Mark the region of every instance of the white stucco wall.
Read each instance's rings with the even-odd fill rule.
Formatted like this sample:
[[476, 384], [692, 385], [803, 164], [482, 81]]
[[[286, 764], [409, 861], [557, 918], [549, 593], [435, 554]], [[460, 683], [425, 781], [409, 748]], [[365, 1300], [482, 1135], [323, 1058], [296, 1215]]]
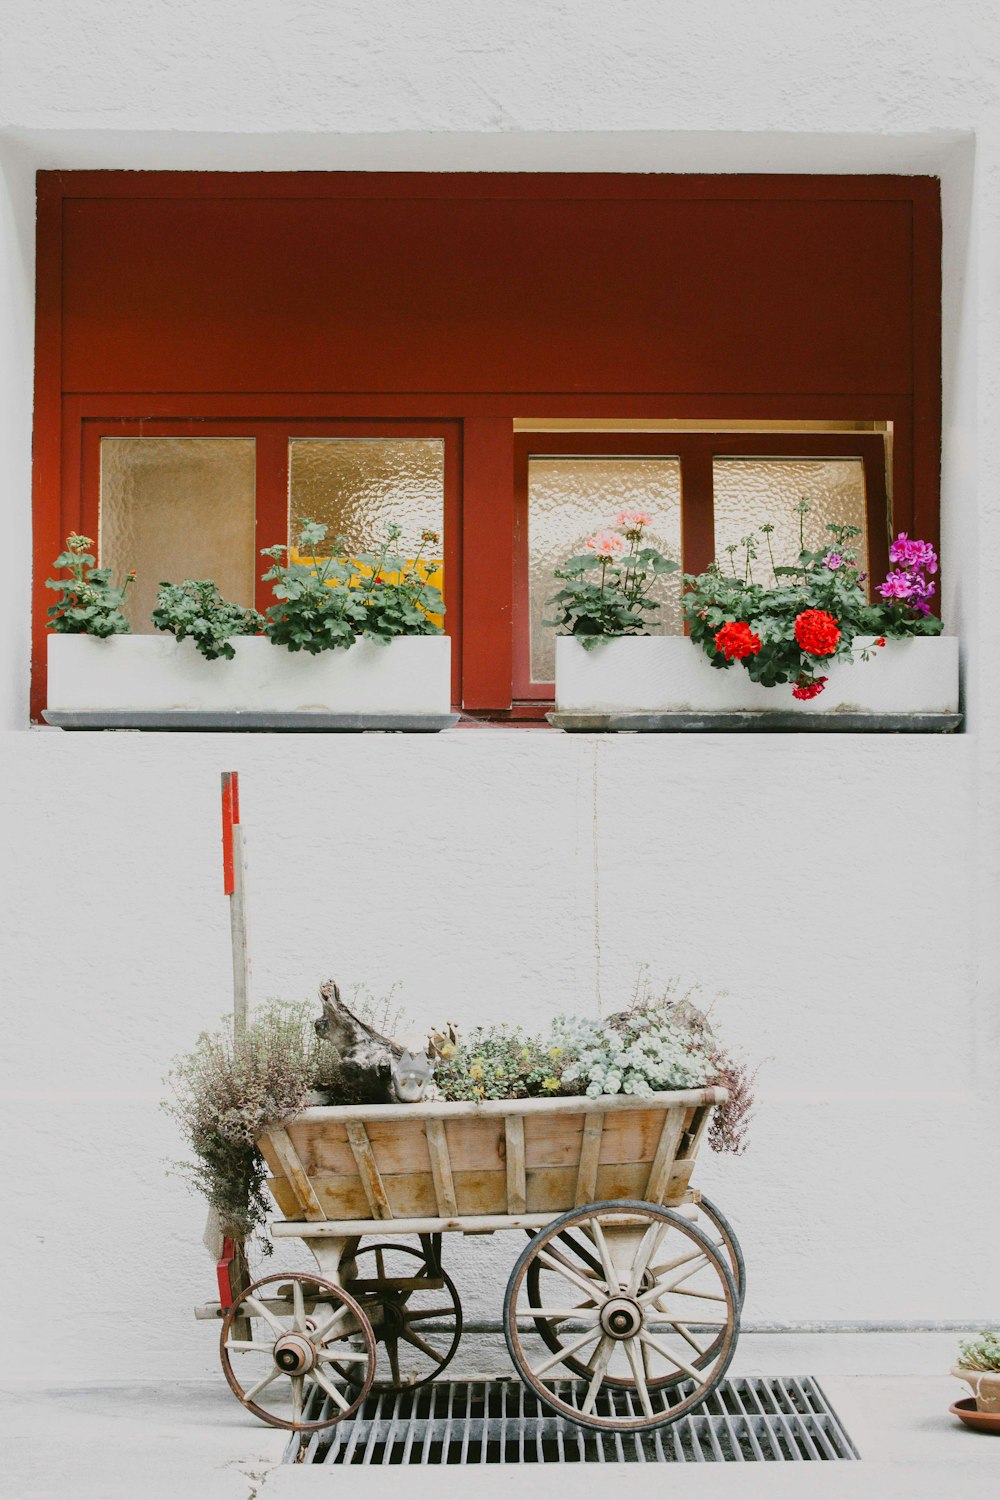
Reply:
[[[1000, 428], [1000, 51], [994, 7], [985, 3], [840, 5], [560, 4], [142, 4], [10, 0], [0, 21], [0, 320], [0, 500], [4, 513], [2, 820], [6, 1141], [5, 1264], [37, 1306], [75, 1305], [61, 1325], [59, 1378], [198, 1374], [213, 1367], [213, 1330], [190, 1320], [190, 1304], [211, 1295], [212, 1267], [199, 1244], [203, 1211], [162, 1168], [177, 1149], [156, 1105], [165, 1062], [227, 1006], [228, 920], [218, 881], [217, 772], [240, 769], [249, 839], [256, 993], [303, 996], [331, 972], [378, 986], [400, 979], [417, 1014], [534, 1019], [543, 1011], [623, 1001], [640, 962], [726, 990], [727, 1031], [766, 1061], [753, 1152], [740, 1162], [706, 1159], [701, 1181], [731, 1213], [749, 1252], [751, 1320], [978, 1320], [997, 1315], [990, 1257], [1000, 1229], [991, 1145], [998, 1125], [998, 730], [990, 566], [1000, 540], [997, 433]], [[469, 731], [438, 739], [73, 736], [23, 729], [27, 660], [33, 170], [48, 166], [923, 171], [942, 175], [945, 211], [945, 420], [943, 520], [947, 626], [962, 633], [970, 730], [959, 739], [724, 737], [577, 740], [539, 732]], [[460, 1276], [480, 1316], [495, 1312], [515, 1245], [500, 1238], [459, 1247]], [[21, 1369], [51, 1375], [43, 1345], [26, 1335]]]

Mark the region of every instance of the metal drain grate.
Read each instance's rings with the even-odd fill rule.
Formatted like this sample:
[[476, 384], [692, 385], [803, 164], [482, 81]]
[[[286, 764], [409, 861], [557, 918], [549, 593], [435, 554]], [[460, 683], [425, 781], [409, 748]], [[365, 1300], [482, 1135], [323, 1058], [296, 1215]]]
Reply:
[[[293, 1436], [284, 1455], [284, 1463], [385, 1466], [404, 1464], [424, 1465], [821, 1461], [858, 1458], [857, 1451], [818, 1384], [810, 1376], [725, 1379], [708, 1400], [672, 1425], [644, 1435], [605, 1433], [579, 1427], [543, 1407], [531, 1391], [514, 1380], [443, 1381], [413, 1391], [372, 1393], [355, 1417], [313, 1433]], [[305, 1420], [320, 1420], [331, 1414], [330, 1399], [315, 1387]], [[626, 1393], [614, 1397], [621, 1415], [638, 1415]]]

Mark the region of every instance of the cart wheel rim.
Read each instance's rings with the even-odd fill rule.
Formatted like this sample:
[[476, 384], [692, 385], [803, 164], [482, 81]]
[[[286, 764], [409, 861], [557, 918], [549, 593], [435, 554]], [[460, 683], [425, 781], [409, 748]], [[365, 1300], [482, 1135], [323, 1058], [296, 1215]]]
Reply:
[[[580, 1425], [603, 1430], [641, 1433], [674, 1421], [705, 1400], [723, 1378], [734, 1353], [739, 1323], [739, 1295], [728, 1259], [705, 1233], [672, 1209], [638, 1201], [614, 1200], [574, 1209], [554, 1220], [528, 1243], [512, 1269], [504, 1304], [504, 1330], [511, 1358], [523, 1380], [547, 1406]], [[540, 1359], [525, 1348], [518, 1319], [537, 1327], [537, 1313], [583, 1325], [563, 1344]], [[601, 1254], [603, 1274], [579, 1267], [558, 1252], [560, 1236], [588, 1225]], [[524, 1297], [530, 1265], [538, 1262], [563, 1289], [563, 1308]], [[694, 1335], [702, 1325], [721, 1327], [711, 1346], [712, 1360], [699, 1367], [678, 1351], [682, 1336], [705, 1356]], [[664, 1264], [658, 1260], [657, 1251], [668, 1230], [685, 1253]], [[584, 1380], [574, 1380], [564, 1372], [568, 1356], [577, 1358]], [[658, 1278], [643, 1291], [643, 1271], [654, 1267]], [[633, 1331], [635, 1304], [642, 1310], [641, 1326]], [[657, 1379], [657, 1370], [673, 1372], [670, 1381]], [[614, 1318], [617, 1324], [610, 1335], [606, 1325]]]
[[[432, 1279], [440, 1279], [444, 1285], [439, 1292], [434, 1288], [435, 1301], [450, 1300], [451, 1307], [439, 1306], [431, 1309], [413, 1305], [414, 1293], [419, 1289], [381, 1296], [377, 1289], [352, 1292], [363, 1309], [370, 1314], [377, 1308], [379, 1315], [369, 1317], [377, 1344], [385, 1347], [389, 1378], [385, 1379], [386, 1370], [377, 1371], [376, 1387], [397, 1390], [416, 1389], [438, 1378], [456, 1355], [463, 1331], [463, 1313], [458, 1290], [452, 1279], [439, 1263], [437, 1273]], [[377, 1279], [385, 1279], [384, 1260], [387, 1255], [401, 1254], [419, 1261], [425, 1268], [432, 1269], [423, 1250], [409, 1245], [378, 1243], [361, 1245], [353, 1257], [355, 1265], [365, 1255], [374, 1256]], [[402, 1377], [399, 1363], [400, 1345], [414, 1358], [419, 1351], [430, 1364], [428, 1372], [419, 1378]], [[451, 1321], [452, 1327], [443, 1350], [436, 1347], [421, 1324], [435, 1316]], [[357, 1275], [348, 1283], [372, 1279]]]
[[[741, 1313], [745, 1296], [746, 1277], [743, 1253], [732, 1226], [715, 1204], [702, 1196], [698, 1202], [699, 1218], [696, 1226], [702, 1229], [701, 1216], [708, 1220], [712, 1228], [705, 1230], [720, 1249], [725, 1249], [736, 1286], [738, 1305]], [[535, 1319], [535, 1327], [548, 1348], [554, 1353], [563, 1346], [557, 1332], [551, 1323], [544, 1319]], [[527, 1287], [529, 1301], [537, 1306], [540, 1284], [538, 1261], [529, 1264]], [[719, 1351], [721, 1333], [702, 1354], [694, 1355], [691, 1362], [698, 1368], [706, 1367]], [[666, 1375], [651, 1382], [652, 1388], [659, 1389], [679, 1385], [687, 1378], [682, 1371], [672, 1375]], [[565, 1367], [580, 1378], [586, 1378], [587, 1370], [580, 1360], [569, 1354], [562, 1362]], [[606, 1378], [605, 1384], [610, 1388], [628, 1389], [633, 1382], [612, 1375]], [[596, 1248], [588, 1241], [578, 1248], [580, 1254], [598, 1264]], [[529, 1236], [534, 1238], [534, 1231], [529, 1231]]]
[[[324, 1429], [356, 1413], [368, 1396], [374, 1380], [376, 1361], [374, 1332], [363, 1309], [351, 1295], [331, 1281], [298, 1272], [285, 1272], [263, 1277], [244, 1290], [226, 1312], [220, 1335], [220, 1357], [224, 1374], [235, 1396], [250, 1412], [268, 1425], [293, 1431], [306, 1432]], [[292, 1418], [264, 1406], [257, 1398], [277, 1384], [279, 1390], [291, 1385]], [[262, 1340], [241, 1341], [231, 1337], [237, 1319], [252, 1319], [263, 1323], [268, 1333]], [[267, 1289], [280, 1283], [292, 1286], [291, 1313], [276, 1312], [268, 1307]], [[246, 1355], [254, 1360], [249, 1372], [254, 1377], [244, 1385], [233, 1365], [233, 1354]], [[306, 1419], [309, 1407], [318, 1398], [333, 1403], [332, 1416]], [[349, 1363], [351, 1372], [347, 1394], [327, 1374], [337, 1359], [337, 1372], [344, 1379], [342, 1365]], [[306, 1301], [331, 1305], [333, 1311], [317, 1319], [306, 1317]], [[364, 1349], [334, 1350], [346, 1337], [363, 1341]]]

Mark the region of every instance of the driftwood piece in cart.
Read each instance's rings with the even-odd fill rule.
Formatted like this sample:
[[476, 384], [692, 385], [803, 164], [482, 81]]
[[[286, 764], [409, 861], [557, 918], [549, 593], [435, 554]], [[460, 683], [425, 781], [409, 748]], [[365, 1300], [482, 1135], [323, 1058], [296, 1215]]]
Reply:
[[393, 1065], [401, 1057], [402, 1049], [398, 1043], [376, 1031], [353, 1013], [343, 1001], [337, 984], [331, 980], [319, 987], [323, 1014], [315, 1023], [317, 1035], [331, 1043], [340, 1055], [342, 1071], [350, 1084], [371, 1103], [387, 1103], [393, 1099], [392, 1079]]

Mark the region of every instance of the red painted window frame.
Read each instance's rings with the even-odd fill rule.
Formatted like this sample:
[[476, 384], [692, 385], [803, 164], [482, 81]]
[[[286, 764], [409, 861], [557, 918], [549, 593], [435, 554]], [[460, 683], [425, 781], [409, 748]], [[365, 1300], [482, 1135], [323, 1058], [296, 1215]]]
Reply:
[[722, 175], [399, 173], [266, 173], [82, 171], [38, 173], [35, 411], [33, 457], [34, 571], [32, 681], [32, 716], [37, 718], [45, 702], [46, 578], [81, 505], [82, 460], [81, 423], [85, 416], [123, 422], [131, 418], [245, 420], [274, 418], [461, 422], [462, 548], [462, 700], [465, 708], [502, 718], [521, 716], [512, 692], [515, 584], [514, 421], [515, 417], [664, 420], [885, 420], [894, 424], [892, 482], [897, 518], [905, 504], [913, 531], [937, 541], [941, 406], [940, 189], [937, 179], [894, 176], [740, 175], [739, 195], [793, 199], [881, 199], [909, 203], [913, 228], [912, 379], [907, 393], [853, 394], [628, 393], [574, 391], [506, 394], [482, 392], [295, 394], [283, 411], [275, 394], [127, 393], [116, 395], [62, 390], [62, 254], [64, 205], [73, 198], [186, 197], [479, 197], [496, 193], [546, 201], [569, 197], [596, 201], [628, 195], [731, 198], [734, 179]]
[[[528, 508], [528, 466], [532, 456], [678, 457], [680, 461], [682, 546], [681, 562], [685, 572], [702, 572], [715, 557], [713, 483], [713, 461], [716, 457], [755, 456], [794, 457], [859, 457], [864, 463], [869, 572], [881, 578], [888, 567], [889, 538], [886, 522], [886, 440], [882, 433], [858, 432], [805, 433], [799, 432], [738, 433], [734, 432], [586, 433], [530, 431], [515, 435], [515, 547], [514, 684], [515, 702], [551, 702], [555, 685], [530, 680]], [[893, 514], [897, 530], [912, 531], [912, 508], [909, 497]]]

